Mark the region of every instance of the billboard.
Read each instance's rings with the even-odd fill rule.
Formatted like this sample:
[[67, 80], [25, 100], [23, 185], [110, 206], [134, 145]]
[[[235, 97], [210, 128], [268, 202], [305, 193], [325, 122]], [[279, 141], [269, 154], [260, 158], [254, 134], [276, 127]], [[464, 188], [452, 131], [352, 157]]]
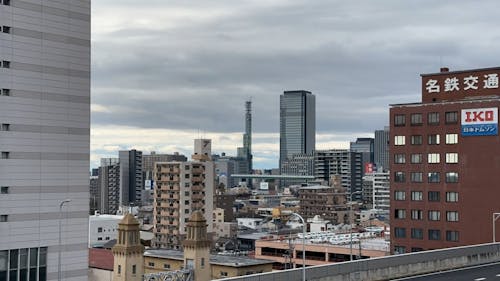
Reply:
[[260, 185], [260, 190], [269, 190], [269, 183], [267, 182], [261, 182]]
[[461, 136], [487, 136], [498, 135], [498, 108], [478, 108], [474, 109], [462, 109], [461, 114]]

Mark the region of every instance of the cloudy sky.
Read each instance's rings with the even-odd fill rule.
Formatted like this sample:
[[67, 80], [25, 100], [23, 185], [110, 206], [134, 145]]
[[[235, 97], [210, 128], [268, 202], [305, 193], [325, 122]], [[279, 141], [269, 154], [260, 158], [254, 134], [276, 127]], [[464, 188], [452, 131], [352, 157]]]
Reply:
[[188, 155], [192, 153], [193, 139], [199, 137], [212, 138], [214, 153], [236, 154], [236, 146], [241, 146], [244, 127], [244, 102], [251, 97], [253, 104], [253, 144], [255, 168], [277, 168], [279, 149], [279, 96], [284, 90], [303, 89], [311, 91], [317, 96], [317, 148], [346, 148], [350, 140], [369, 135], [388, 124], [388, 104], [420, 101], [420, 73], [437, 72], [442, 65], [454, 70], [500, 66], [500, 19], [497, 12], [500, 6], [497, 0], [470, 1], [390, 0], [379, 1], [293, 0], [221, 0], [217, 1], [155, 0], [97, 0], [92, 3], [93, 20], [92, 25], [92, 166], [96, 166], [100, 157], [116, 157], [119, 149], [136, 149], [169, 153], [177, 151]]

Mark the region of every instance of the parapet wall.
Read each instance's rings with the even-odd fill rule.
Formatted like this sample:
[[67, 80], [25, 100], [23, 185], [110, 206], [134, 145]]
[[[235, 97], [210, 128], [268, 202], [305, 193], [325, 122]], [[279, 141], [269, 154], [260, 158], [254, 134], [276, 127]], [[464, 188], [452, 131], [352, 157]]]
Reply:
[[[500, 243], [492, 243], [477, 245], [452, 248], [415, 253], [404, 254], [356, 261], [339, 263], [309, 267], [306, 268], [306, 280], [311, 281], [322, 281], [387, 280], [458, 268], [484, 264], [500, 261]], [[232, 278], [227, 278], [222, 280], [241, 281], [302, 281], [302, 268], [289, 270], [258, 274]]]

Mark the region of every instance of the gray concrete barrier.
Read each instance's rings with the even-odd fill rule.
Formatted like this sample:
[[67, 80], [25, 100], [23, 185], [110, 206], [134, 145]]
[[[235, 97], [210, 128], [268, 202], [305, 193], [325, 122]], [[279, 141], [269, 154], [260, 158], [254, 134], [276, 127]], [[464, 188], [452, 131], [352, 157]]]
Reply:
[[[338, 263], [327, 265], [314, 266], [306, 268], [306, 281], [336, 281], [371, 280], [375, 281], [380, 280], [387, 280], [459, 268], [496, 262], [500, 262], [500, 243], [485, 244], [452, 248], [422, 252], [405, 254], [376, 258]], [[220, 280], [243, 281], [302, 281], [302, 268], [288, 270], [271, 272], [231, 278], [222, 279]]]

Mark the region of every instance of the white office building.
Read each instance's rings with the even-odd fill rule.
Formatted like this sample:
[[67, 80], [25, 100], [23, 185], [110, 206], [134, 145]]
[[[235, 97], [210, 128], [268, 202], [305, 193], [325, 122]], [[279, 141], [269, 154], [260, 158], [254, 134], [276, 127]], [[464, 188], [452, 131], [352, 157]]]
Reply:
[[[88, 269], [89, 154], [90, 100], [90, 0], [0, 0], [0, 231], [0, 280], [34, 280], [41, 281], [58, 279], [58, 254], [61, 253], [61, 279], [71, 281], [86, 281]], [[65, 199], [72, 200], [60, 206]]]
[[97, 248], [102, 247], [109, 241], [117, 238], [117, 233], [118, 223], [123, 219], [124, 215], [116, 215], [98, 214], [89, 217], [89, 248]]

